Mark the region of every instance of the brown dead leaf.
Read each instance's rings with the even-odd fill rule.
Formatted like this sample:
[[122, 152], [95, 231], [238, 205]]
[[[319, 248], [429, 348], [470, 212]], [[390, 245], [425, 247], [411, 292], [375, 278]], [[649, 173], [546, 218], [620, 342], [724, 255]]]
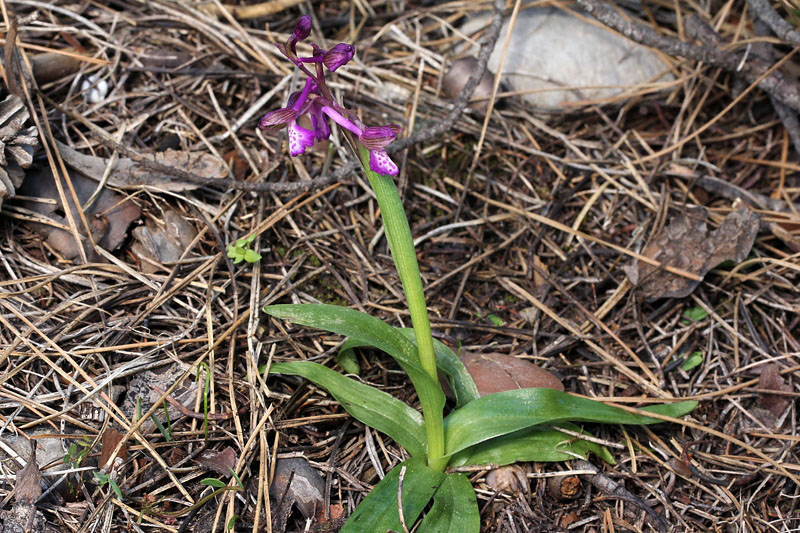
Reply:
[[[113, 465], [107, 464], [118, 444], [123, 439], [124, 434], [118, 431], [112, 427], [108, 427], [104, 432], [101, 439], [101, 454], [98, 466], [102, 469], [113, 470]], [[127, 446], [123, 445], [116, 456], [115, 461], [120, 460], [123, 462], [127, 460], [128, 456]]]
[[178, 261], [185, 250], [193, 240], [197, 233], [196, 229], [185, 216], [173, 210], [167, 210], [164, 214], [163, 227], [158, 225], [153, 220], [148, 219], [145, 224], [134, 229], [132, 233], [137, 242], [132, 245], [132, 251], [141, 258], [150, 259], [142, 262], [142, 271], [149, 273], [155, 272], [158, 268], [154, 263], [163, 264]]
[[[745, 206], [727, 216], [718, 229], [709, 232], [706, 224], [707, 212], [703, 207], [687, 207], [686, 212], [677, 215], [641, 253], [666, 265], [679, 268], [703, 277], [713, 268], [723, 261], [730, 260], [741, 262], [749, 253], [759, 229], [759, 216]], [[665, 271], [658, 267], [639, 261], [625, 268], [626, 273], [641, 295], [648, 301], [666, 297], [676, 298], [688, 296], [700, 283]]]
[[236, 453], [232, 447], [229, 446], [221, 451], [215, 450], [206, 450], [195, 460], [198, 464], [223, 475], [229, 475], [231, 470], [235, 467], [237, 459]]
[[[759, 388], [779, 392], [792, 392], [793, 389], [791, 385], [786, 383], [779, 371], [779, 366], [775, 362], [764, 366], [759, 377]], [[791, 403], [791, 397], [775, 394], [761, 393], [758, 399], [758, 405], [763, 408], [768, 410], [777, 417], [781, 417]]]
[[241, 181], [245, 179], [250, 169], [249, 165], [240, 154], [237, 149], [233, 149], [223, 155], [223, 159], [230, 165], [232, 170], [234, 179]]
[[461, 358], [464, 364], [474, 380], [479, 392], [483, 396], [507, 390], [526, 388], [548, 388], [563, 391], [564, 387], [560, 380], [550, 372], [526, 360], [498, 353], [482, 354], [465, 353]]
[[[48, 244], [66, 259], [73, 259], [80, 256], [80, 250], [73, 234], [70, 230], [65, 208], [60, 203], [60, 197], [50, 168], [35, 167], [29, 170], [19, 191], [20, 195], [49, 200], [56, 200], [56, 204], [37, 201], [25, 201], [21, 203], [23, 208], [42, 215], [30, 223], [33, 230], [40, 234], [47, 240]], [[90, 226], [92, 240], [103, 249], [110, 251], [118, 247], [127, 236], [128, 226], [142, 214], [138, 205], [121, 195], [104, 188], [89, 207], [85, 214]], [[83, 205], [91, 198], [97, 188], [98, 183], [79, 174], [71, 172], [69, 176], [79, 201]], [[89, 261], [104, 261], [94, 250], [87, 238], [78, 211], [73, 202], [71, 194], [66, 193], [69, 208], [81, 234], [83, 246]]]
[[303, 458], [287, 458], [278, 460], [276, 465], [275, 474], [270, 489], [270, 497], [276, 504], [282, 500], [286, 503], [289, 502], [289, 507], [293, 502], [305, 518], [315, 517], [315, 510], [322, 507], [324, 500], [325, 482], [318, 472]]
[[[127, 158], [119, 158], [114, 166], [108, 178], [108, 185], [124, 189], [136, 189], [147, 186], [163, 190], [176, 192], [197, 189], [200, 185], [182, 181], [176, 176], [158, 172], [134, 160]], [[227, 166], [223, 160], [211, 154], [198, 151], [189, 152], [180, 150], [167, 149], [167, 150], [145, 156], [148, 160], [163, 166], [174, 168], [207, 178], [225, 178], [228, 174]], [[57, 146], [65, 162], [69, 167], [94, 180], [101, 180], [108, 164], [107, 159], [83, 154], [57, 141]]]
[[17, 472], [14, 488], [14, 492], [15, 502], [30, 505], [34, 505], [42, 493], [41, 480], [42, 476], [36, 460], [36, 443], [32, 439], [31, 444], [31, 454], [24, 468]]

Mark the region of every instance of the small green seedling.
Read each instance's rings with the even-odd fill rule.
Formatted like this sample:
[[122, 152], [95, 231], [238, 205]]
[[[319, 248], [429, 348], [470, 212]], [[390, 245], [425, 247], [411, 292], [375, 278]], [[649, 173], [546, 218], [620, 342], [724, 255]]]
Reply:
[[119, 500], [123, 500], [124, 496], [120, 488], [114, 479], [111, 478], [109, 474], [97, 472], [94, 472], [94, 476], [96, 481], [99, 486], [103, 486], [108, 484]]
[[69, 465], [73, 468], [79, 468], [92, 449], [92, 440], [85, 436], [79, 440], [70, 444], [63, 459], [64, 463]]
[[227, 257], [233, 260], [234, 265], [244, 261], [251, 263], [255, 263], [261, 260], [262, 256], [254, 250], [251, 247], [256, 237], [256, 234], [252, 234], [247, 237], [237, 240], [235, 243], [228, 245], [227, 252]]

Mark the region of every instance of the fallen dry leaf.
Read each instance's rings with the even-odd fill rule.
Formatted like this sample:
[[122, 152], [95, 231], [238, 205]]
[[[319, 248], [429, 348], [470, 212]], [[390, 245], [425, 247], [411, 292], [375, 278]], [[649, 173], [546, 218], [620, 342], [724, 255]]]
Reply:
[[[101, 456], [98, 464], [99, 468], [109, 471], [113, 470], [115, 465], [109, 465], [107, 464], [117, 446], [124, 436], [124, 434], [109, 426], [104, 432], [101, 439]], [[123, 445], [116, 456], [115, 461], [123, 462], [127, 460], [128, 455], [127, 446]]]
[[145, 259], [142, 263], [142, 271], [149, 273], [155, 272], [158, 268], [155, 263], [163, 264], [178, 261], [185, 250], [193, 240], [197, 233], [196, 229], [185, 216], [173, 210], [167, 210], [164, 214], [164, 220], [163, 227], [158, 225], [153, 220], [149, 219], [145, 222], [145, 225], [133, 229], [132, 233], [137, 242], [132, 245], [132, 251], [138, 256]]
[[315, 517], [315, 509], [321, 508], [324, 500], [325, 482], [318, 472], [303, 458], [279, 459], [276, 465], [274, 478], [270, 487], [270, 497], [276, 504], [282, 500], [289, 507], [294, 504], [305, 518]]
[[[55, 200], [56, 202], [27, 201], [21, 202], [22, 207], [42, 215], [41, 222], [34, 221], [30, 222], [32, 229], [43, 236], [47, 240], [48, 244], [66, 259], [79, 258], [80, 250], [73, 234], [70, 230], [64, 207], [60, 203], [60, 197], [50, 167], [35, 167], [29, 170], [19, 191], [20, 195], [47, 200]], [[118, 247], [126, 237], [129, 225], [140, 217], [141, 209], [135, 203], [121, 195], [104, 188], [85, 212], [91, 230], [92, 240], [103, 249], [110, 251]], [[79, 201], [83, 205], [89, 200], [97, 189], [98, 182], [71, 171], [69, 175]], [[66, 196], [70, 211], [81, 233], [82, 241], [89, 262], [104, 261], [95, 251], [86, 237], [84, 228], [81, 222], [78, 210], [73, 203], [71, 194], [67, 191]]]
[[[663, 264], [682, 269], [703, 277], [714, 267], [726, 260], [743, 261], [749, 253], [759, 229], [759, 217], [747, 207], [743, 207], [727, 216], [716, 230], [709, 232], [706, 224], [707, 212], [703, 207], [687, 207], [685, 212], [677, 215], [641, 253], [645, 256], [657, 260]], [[688, 296], [700, 282], [673, 274], [653, 265], [638, 261], [623, 269], [642, 297], [649, 301], [665, 297], [677, 298]]]
[[[759, 388], [779, 392], [792, 392], [793, 389], [791, 385], [786, 383], [779, 371], [779, 366], [775, 362], [764, 366], [759, 377]], [[759, 395], [758, 404], [760, 407], [768, 410], [777, 417], [781, 417], [791, 403], [791, 397], [775, 394], [762, 393]]]
[[[173, 192], [192, 190], [201, 186], [197, 184], [182, 181], [176, 176], [158, 172], [138, 162], [128, 158], [119, 158], [113, 168], [108, 178], [108, 185], [124, 189], [136, 189], [146, 186]], [[144, 156], [150, 161], [167, 167], [171, 167], [206, 178], [225, 178], [228, 173], [227, 166], [223, 160], [211, 154], [197, 151], [190, 152], [179, 150], [168, 149], [164, 151]], [[101, 180], [109, 163], [107, 159], [83, 154], [57, 141], [58, 149], [67, 165], [78, 172], [95, 180]]]
[[14, 487], [14, 492], [15, 502], [30, 505], [34, 505], [42, 493], [41, 480], [42, 476], [36, 458], [36, 445], [35, 441], [31, 441], [31, 454], [24, 468], [17, 472]]
[[498, 353], [482, 354], [465, 353], [461, 358], [464, 364], [474, 380], [479, 392], [482, 396], [504, 391], [525, 388], [548, 388], [563, 391], [564, 387], [560, 380], [550, 372], [526, 360]]
[[231, 470], [235, 467], [237, 459], [236, 454], [233, 448], [229, 446], [221, 451], [209, 449], [203, 452], [196, 460], [197, 463], [211, 470], [224, 475], [229, 475]]

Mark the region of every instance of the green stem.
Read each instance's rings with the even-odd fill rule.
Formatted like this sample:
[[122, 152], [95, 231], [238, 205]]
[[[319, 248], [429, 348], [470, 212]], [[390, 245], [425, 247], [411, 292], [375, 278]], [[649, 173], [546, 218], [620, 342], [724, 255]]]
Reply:
[[[378, 201], [387, 239], [397, 271], [402, 283], [416, 339], [420, 364], [433, 380], [438, 384], [438, 377], [429, 318], [411, 233], [399, 193], [392, 178], [369, 171], [369, 151], [356, 142], [360, 155], [360, 161]], [[428, 458], [429, 466], [443, 468], [444, 440], [442, 413], [427, 413], [423, 406], [428, 445]]]

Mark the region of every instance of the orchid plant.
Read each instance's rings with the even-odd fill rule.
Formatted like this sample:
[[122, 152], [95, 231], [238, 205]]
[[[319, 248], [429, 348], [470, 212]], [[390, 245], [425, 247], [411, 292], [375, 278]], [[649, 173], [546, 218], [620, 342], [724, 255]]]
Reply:
[[[326, 71], [333, 72], [353, 59], [355, 48], [343, 42], [325, 50], [312, 43], [311, 57], [298, 57], [297, 43], [310, 37], [311, 17], [302, 16], [287, 41], [276, 46], [306, 77], [303, 88], [290, 96], [287, 107], [266, 113], [257, 126], [265, 131], [287, 128], [290, 155], [298, 156], [331, 134], [330, 120], [338, 126], [361, 165], [379, 205], [389, 247], [403, 287], [413, 328], [395, 328], [365, 313], [343, 307], [319, 304], [273, 305], [263, 308], [268, 315], [346, 336], [339, 353], [339, 365], [352, 375], [359, 372], [353, 349], [374, 347], [392, 356], [407, 373], [419, 399], [422, 413], [391, 395], [317, 363], [305, 361], [274, 363], [269, 373], [301, 376], [329, 392], [354, 418], [394, 439], [410, 457], [393, 468], [358, 506], [341, 531], [355, 532], [417, 529], [421, 532], [476, 532], [481, 529], [476, 495], [467, 477], [452, 467], [508, 464], [520, 461], [559, 461], [585, 457], [590, 451], [613, 464], [611, 453], [597, 443], [574, 436], [586, 433], [572, 422], [652, 424], [660, 420], [559, 391], [541, 388], [512, 390], [481, 397], [472, 378], [456, 354], [444, 344], [433, 339], [410, 228], [394, 180], [399, 168], [384, 149], [401, 131], [400, 125], [365, 126], [356, 114], [335, 100], [326, 84]], [[696, 407], [696, 401], [649, 406], [642, 410], [669, 416], [682, 416]], [[438, 373], [446, 379], [456, 400], [448, 416], [444, 418], [445, 398]], [[311, 130], [298, 123], [305, 114], [310, 120]]]

